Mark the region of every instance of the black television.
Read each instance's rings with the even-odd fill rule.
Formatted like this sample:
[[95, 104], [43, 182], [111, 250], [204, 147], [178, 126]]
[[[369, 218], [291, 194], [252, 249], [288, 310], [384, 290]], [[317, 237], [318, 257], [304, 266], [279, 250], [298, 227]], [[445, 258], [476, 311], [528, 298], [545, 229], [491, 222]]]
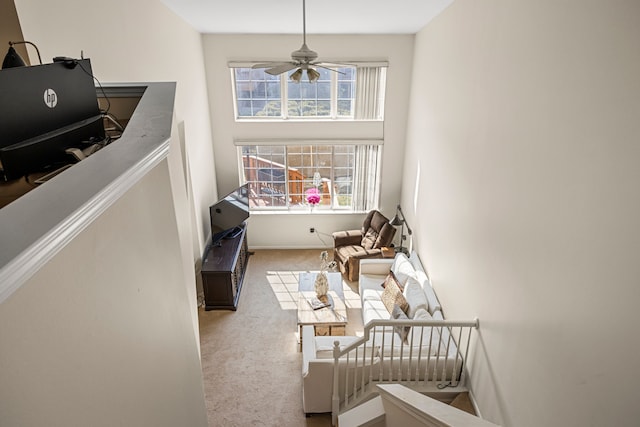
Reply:
[[0, 161], [5, 179], [14, 179], [45, 168], [69, 163], [72, 159], [65, 149], [85, 146], [89, 143], [102, 141], [105, 137], [103, 119], [98, 102], [89, 58], [41, 65], [11, 68], [0, 70]]
[[217, 244], [226, 237], [231, 237], [236, 235], [243, 230], [240, 227], [250, 215], [249, 208], [249, 201], [248, 184], [244, 184], [228, 194], [209, 207], [212, 236], [212, 244]]

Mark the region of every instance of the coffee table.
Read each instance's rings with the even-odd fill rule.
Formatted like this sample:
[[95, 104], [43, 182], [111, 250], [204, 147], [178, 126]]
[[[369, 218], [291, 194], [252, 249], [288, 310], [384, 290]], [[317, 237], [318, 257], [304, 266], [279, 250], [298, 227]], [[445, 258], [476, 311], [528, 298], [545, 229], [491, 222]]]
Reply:
[[303, 272], [299, 274], [298, 290], [299, 294], [298, 307], [298, 324], [300, 347], [302, 349], [302, 328], [305, 324], [314, 326], [316, 336], [322, 335], [341, 336], [345, 335], [345, 330], [347, 322], [347, 312], [344, 300], [344, 296], [341, 273], [335, 272], [331, 272], [327, 273], [329, 288], [328, 296], [332, 306], [319, 309], [313, 309], [309, 302], [316, 295], [314, 287], [317, 272]]

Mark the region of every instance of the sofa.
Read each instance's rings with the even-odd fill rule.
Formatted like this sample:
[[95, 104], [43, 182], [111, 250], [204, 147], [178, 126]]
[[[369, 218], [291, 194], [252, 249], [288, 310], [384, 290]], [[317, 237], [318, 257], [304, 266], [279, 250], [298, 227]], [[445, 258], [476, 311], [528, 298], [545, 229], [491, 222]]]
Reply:
[[357, 281], [359, 276], [359, 267], [361, 259], [380, 258], [384, 257], [384, 250], [391, 245], [396, 231], [389, 221], [383, 214], [376, 210], [373, 210], [368, 213], [363, 222], [361, 229], [355, 230], [338, 231], [333, 233], [334, 245], [334, 259], [343, 275], [350, 281]]
[[[399, 252], [394, 259], [361, 259], [359, 273], [359, 291], [364, 325], [375, 323], [386, 323], [383, 327], [377, 326], [369, 329], [370, 337], [314, 337], [312, 328], [303, 328], [303, 408], [305, 413], [331, 412], [334, 366], [333, 346], [337, 341], [341, 350], [359, 341], [364, 343], [360, 348], [359, 358], [355, 366], [349, 364], [354, 356], [340, 358], [340, 390], [343, 383], [356, 384], [364, 377], [368, 381], [397, 381], [414, 380], [425, 381], [448, 380], [459, 375], [462, 363], [448, 327], [432, 327], [423, 323], [444, 319], [439, 301], [415, 252], [409, 257]], [[403, 312], [406, 318], [394, 319], [391, 312], [397, 310], [394, 303], [393, 310], [386, 306], [385, 291], [392, 281], [402, 286], [403, 297], [406, 302]], [[433, 370], [421, 368], [427, 366], [427, 358]], [[398, 322], [406, 322], [401, 327], [395, 326]], [[340, 399], [344, 399], [344, 393], [340, 391]], [[423, 321], [420, 325], [412, 320]]]

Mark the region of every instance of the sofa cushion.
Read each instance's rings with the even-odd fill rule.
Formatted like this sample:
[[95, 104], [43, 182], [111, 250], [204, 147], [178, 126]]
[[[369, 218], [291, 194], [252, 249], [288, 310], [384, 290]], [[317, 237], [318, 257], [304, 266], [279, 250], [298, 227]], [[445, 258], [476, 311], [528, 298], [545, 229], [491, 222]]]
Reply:
[[368, 299], [363, 301], [362, 306], [362, 310], [363, 324], [365, 325], [372, 320], [385, 319], [389, 319], [389, 313], [387, 309], [381, 300], [372, 299]]
[[378, 289], [363, 289], [361, 298], [363, 303], [366, 301], [381, 301], [381, 296], [384, 290], [384, 289], [380, 288]]
[[[350, 337], [321, 336], [323, 337], [315, 337], [316, 345], [316, 359], [333, 359], [333, 351], [334, 343], [336, 340], [340, 342], [339, 349], [344, 350], [348, 346], [357, 341], [360, 337]], [[371, 355], [372, 352], [375, 357], [377, 354], [377, 349], [373, 349], [370, 347], [367, 348], [367, 355]]]
[[[391, 314], [391, 319], [400, 320], [408, 320], [406, 313], [402, 310], [400, 306], [395, 305]], [[406, 338], [411, 329], [411, 326], [395, 326], [394, 331], [400, 336], [401, 340], [406, 342]]]
[[[446, 346], [440, 342], [440, 337], [439, 328], [415, 326], [413, 326], [407, 337], [408, 342], [414, 350], [421, 349], [422, 352], [428, 352], [429, 355], [434, 356], [439, 354], [444, 356], [446, 353]], [[433, 320], [433, 318], [426, 309], [418, 309], [414, 318], [414, 320]]]
[[[448, 353], [450, 357], [455, 357], [457, 352], [457, 348], [456, 343], [454, 337], [452, 337], [448, 328], [441, 328], [442, 341], [443, 351], [446, 351], [446, 347], [449, 346], [449, 353]], [[445, 320], [443, 315], [441, 311], [439, 309], [433, 313], [433, 320]]]
[[[387, 282], [383, 292], [381, 296], [381, 300], [390, 314], [392, 313], [395, 305], [399, 305], [402, 311], [406, 312], [408, 308], [408, 303], [403, 295], [401, 290], [398, 285], [393, 279]], [[388, 318], [388, 314], [387, 316], [382, 318]]]
[[360, 275], [358, 283], [359, 294], [364, 300], [364, 291], [368, 289], [374, 290], [382, 292], [383, 290], [381, 284], [386, 280], [386, 275], [379, 275]]
[[413, 265], [404, 253], [397, 254], [391, 267], [391, 271], [393, 272], [399, 283], [403, 286], [405, 285], [409, 277], [415, 277], [415, 269]]
[[416, 271], [416, 277], [422, 288], [427, 299], [428, 303], [428, 311], [432, 316], [436, 311], [441, 310], [441, 307], [437, 297], [432, 287], [429, 279], [427, 275], [422, 271]]
[[403, 294], [408, 304], [408, 309], [406, 313], [409, 318], [413, 319], [418, 309], [429, 310], [429, 304], [427, 298], [423, 289], [419, 282], [413, 277], [409, 277], [403, 290]]

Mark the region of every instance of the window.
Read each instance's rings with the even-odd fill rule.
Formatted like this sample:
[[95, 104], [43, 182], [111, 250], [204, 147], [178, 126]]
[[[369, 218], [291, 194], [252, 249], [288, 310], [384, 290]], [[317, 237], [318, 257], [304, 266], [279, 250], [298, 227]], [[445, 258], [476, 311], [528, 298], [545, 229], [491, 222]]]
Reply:
[[241, 147], [244, 182], [249, 184], [250, 196], [250, 208], [254, 210], [297, 210], [310, 209], [311, 205], [306, 201], [306, 191], [315, 188], [320, 194], [320, 202], [312, 209], [325, 210], [367, 211], [377, 206], [378, 182], [379, 145], [251, 145]]
[[[289, 73], [273, 76], [264, 72], [264, 69], [254, 69], [247, 67], [231, 67], [237, 119], [267, 119], [271, 118], [290, 119], [333, 119], [356, 120], [356, 94], [358, 75], [356, 67], [341, 67], [335, 72], [325, 68], [317, 67], [320, 77], [314, 84], [303, 79], [298, 83], [289, 80]], [[386, 67], [372, 67], [383, 71], [376, 76], [382, 84], [375, 86], [377, 91], [374, 96], [380, 100], [384, 99], [384, 92], [378, 89], [383, 86]]]

